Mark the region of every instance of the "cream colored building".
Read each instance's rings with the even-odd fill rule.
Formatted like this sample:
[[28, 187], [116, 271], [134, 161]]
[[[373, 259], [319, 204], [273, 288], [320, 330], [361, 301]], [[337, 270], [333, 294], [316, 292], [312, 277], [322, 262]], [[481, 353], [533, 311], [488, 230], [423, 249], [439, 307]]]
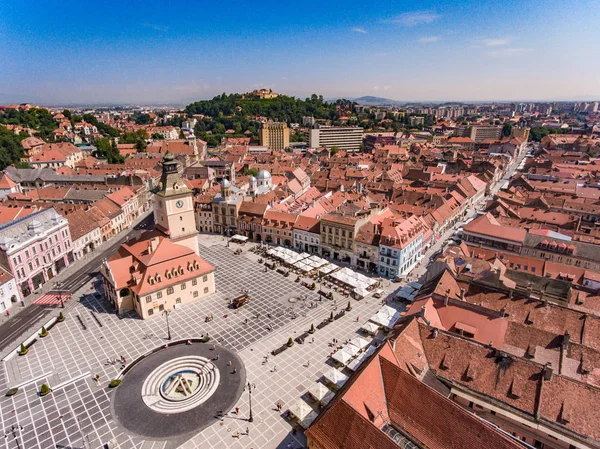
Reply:
[[154, 203], [154, 216], [157, 230], [167, 237], [174, 243], [185, 245], [198, 253], [198, 236], [195, 217], [192, 191], [187, 186], [180, 175], [177, 161], [171, 153], [166, 153], [163, 160], [163, 169], [162, 176], [155, 194]]
[[167, 238], [156, 233], [153, 237], [122, 245], [114, 256], [103, 264], [101, 270], [107, 299], [112, 303], [119, 315], [134, 311], [144, 320], [215, 293], [214, 267], [200, 257], [188, 247], [173, 243]]
[[289, 147], [289, 129], [286, 123], [282, 122], [270, 122], [263, 123], [259, 131], [261, 145], [269, 147], [270, 149], [279, 151]]

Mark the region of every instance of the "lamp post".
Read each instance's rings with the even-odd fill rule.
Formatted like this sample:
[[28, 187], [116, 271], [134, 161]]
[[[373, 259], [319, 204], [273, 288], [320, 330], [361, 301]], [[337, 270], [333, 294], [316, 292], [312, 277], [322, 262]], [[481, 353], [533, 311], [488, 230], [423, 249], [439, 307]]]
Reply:
[[255, 421], [254, 420], [253, 418], [252, 407], [252, 399], [251, 401], [252, 395], [252, 390], [256, 387], [255, 385], [248, 382], [247, 385], [249, 396], [249, 417], [248, 421], [251, 422]]
[[21, 446], [17, 435], [17, 431], [22, 431], [23, 429], [22, 425], [16, 424], [18, 425], [12, 425], [10, 431], [5, 432], [4, 437], [5, 435], [5, 439], [8, 438], [9, 433], [12, 433], [13, 436], [17, 445], [17, 449], [21, 449]]
[[59, 280], [56, 284], [59, 294], [59, 299], [61, 307], [62, 308], [64, 308], [64, 303], [62, 297], [62, 282], [60, 281]]
[[167, 331], [168, 334], [167, 337], [168, 340], [171, 340], [171, 336], [169, 324], [169, 316], [171, 312], [165, 310], [164, 312], [163, 310], [163, 315], [164, 315], [166, 319]]

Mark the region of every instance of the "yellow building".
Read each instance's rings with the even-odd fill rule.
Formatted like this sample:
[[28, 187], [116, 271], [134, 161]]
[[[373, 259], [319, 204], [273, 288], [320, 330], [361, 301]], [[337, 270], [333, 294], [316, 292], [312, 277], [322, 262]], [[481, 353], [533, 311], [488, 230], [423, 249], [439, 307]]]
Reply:
[[279, 151], [289, 147], [289, 129], [286, 123], [282, 122], [270, 122], [263, 123], [259, 131], [260, 139], [260, 143], [262, 146], [266, 146], [273, 150], [277, 150]]

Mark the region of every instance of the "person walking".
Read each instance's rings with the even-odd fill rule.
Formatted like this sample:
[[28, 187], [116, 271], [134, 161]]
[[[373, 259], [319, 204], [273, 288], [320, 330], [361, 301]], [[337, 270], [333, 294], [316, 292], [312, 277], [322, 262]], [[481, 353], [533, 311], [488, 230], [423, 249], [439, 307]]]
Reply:
[[239, 415], [239, 407], [236, 407], [235, 410], [236, 415]]
[[249, 427], [247, 427], [246, 430], [246, 435], [249, 436]]

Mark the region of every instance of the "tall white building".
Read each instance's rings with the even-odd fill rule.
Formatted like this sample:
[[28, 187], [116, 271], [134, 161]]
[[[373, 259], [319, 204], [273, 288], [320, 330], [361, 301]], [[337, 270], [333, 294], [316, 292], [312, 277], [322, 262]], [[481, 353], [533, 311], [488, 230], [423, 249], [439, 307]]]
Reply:
[[343, 150], [350, 151], [359, 151], [363, 137], [363, 128], [359, 127], [335, 127], [331, 126], [327, 127], [322, 126], [318, 126], [309, 130], [309, 148], [328, 148], [337, 147]]

